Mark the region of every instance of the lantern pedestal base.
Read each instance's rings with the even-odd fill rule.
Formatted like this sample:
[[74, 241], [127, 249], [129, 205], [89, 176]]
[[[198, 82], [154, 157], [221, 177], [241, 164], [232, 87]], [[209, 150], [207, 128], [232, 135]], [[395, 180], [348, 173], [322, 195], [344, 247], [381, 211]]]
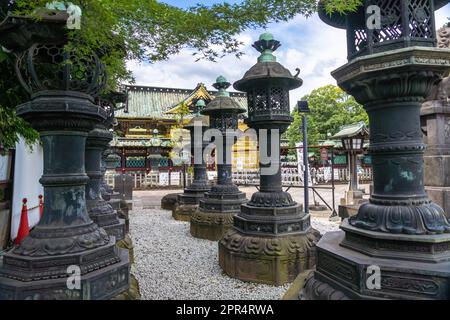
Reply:
[[[44, 278], [41, 280], [22, 281], [15, 279], [12, 274], [7, 277], [0, 277], [0, 300], [104, 300], [112, 298], [127, 290], [129, 286], [129, 263], [128, 250], [115, 248], [117, 258], [117, 262], [96, 270], [81, 274], [79, 290], [78, 288], [70, 289], [67, 284], [75, 284], [75, 278], [62, 277], [54, 279]], [[53, 258], [53, 265], [65, 259], [75, 261], [73, 255], [67, 255]], [[28, 264], [32, 264], [38, 258], [28, 257]], [[89, 259], [89, 251], [81, 253], [85, 259]], [[98, 256], [98, 250], [92, 250], [91, 256]], [[5, 257], [1, 261], [0, 269], [4, 269]], [[109, 246], [115, 247], [115, 240], [111, 238], [111, 242]], [[72, 274], [66, 273], [68, 277]], [[73, 265], [78, 266], [74, 261]]]
[[168, 210], [173, 211], [176, 204], [177, 203], [178, 195], [180, 195], [180, 193], [170, 193], [172, 194], [168, 194], [162, 198], [161, 203], [161, 208], [164, 210]]
[[188, 222], [191, 221], [191, 217], [194, 212], [198, 209], [198, 205], [186, 204], [176, 204], [174, 209], [172, 213], [172, 216], [175, 220], [180, 221], [184, 221]]
[[211, 191], [206, 193], [204, 199], [200, 200], [199, 208], [193, 215], [191, 222], [191, 235], [197, 238], [217, 241], [221, 239], [226, 230], [233, 226], [233, 221], [234, 217], [239, 211], [242, 205], [247, 202], [245, 193], [240, 192], [237, 186], [233, 184], [227, 184], [223, 185], [214, 185]]
[[[450, 290], [448, 284], [450, 280], [450, 235], [446, 234], [426, 235], [414, 235], [392, 234], [367, 231], [352, 227], [345, 219], [341, 227], [345, 231], [330, 232], [325, 234], [317, 245], [317, 262], [316, 269], [307, 281], [299, 297], [306, 300], [371, 299], [450, 299]], [[375, 271], [367, 269], [371, 266], [380, 267], [380, 289], [374, 288]]]
[[213, 241], [216, 241], [220, 240], [227, 230], [233, 226], [233, 218], [236, 213], [228, 213], [208, 212], [196, 211], [192, 216], [191, 220], [190, 231], [191, 235], [196, 238], [205, 239]]
[[226, 274], [230, 276], [241, 280], [275, 285], [279, 286], [294, 281], [298, 274], [303, 271], [312, 268], [315, 264], [315, 244], [320, 236], [318, 232], [312, 229], [306, 233], [290, 235], [267, 237], [250, 236], [242, 233], [233, 228], [227, 231], [223, 238], [219, 243], [219, 264]]
[[204, 189], [200, 190], [193, 191], [187, 190], [182, 194], [177, 195], [177, 201], [174, 207], [172, 216], [175, 220], [182, 221], [190, 221], [192, 215], [198, 208], [199, 202], [204, 196], [205, 191], [206, 193], [210, 189]]

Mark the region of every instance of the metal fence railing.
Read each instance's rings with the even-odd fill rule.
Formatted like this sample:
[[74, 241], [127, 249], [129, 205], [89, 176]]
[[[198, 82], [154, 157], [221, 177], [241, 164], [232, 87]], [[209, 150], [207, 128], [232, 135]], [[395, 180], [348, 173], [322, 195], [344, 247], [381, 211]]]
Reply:
[[[133, 177], [133, 183], [134, 189], [139, 189], [172, 188], [182, 188], [184, 185], [184, 175], [183, 171], [152, 171], [148, 173], [144, 171], [135, 172], [126, 172]], [[233, 180], [237, 185], [246, 186], [250, 186], [259, 185], [259, 169], [246, 169], [244, 170], [238, 170], [233, 172]], [[283, 186], [303, 186], [303, 172], [295, 167], [282, 168], [282, 180]], [[321, 184], [327, 184], [331, 182], [331, 167], [323, 167], [321, 168], [310, 168], [310, 177], [311, 181], [314, 185]], [[335, 182], [347, 183], [349, 180], [350, 173], [348, 168], [334, 168], [334, 178]], [[372, 167], [360, 167], [358, 171], [358, 178], [360, 182], [368, 182], [372, 180]], [[114, 177], [118, 174], [115, 172], [106, 172], [105, 179], [108, 185], [114, 188]], [[192, 170], [186, 169], [186, 184], [189, 185], [192, 181], [193, 177]], [[215, 171], [208, 171], [209, 180], [214, 180], [215, 175]]]

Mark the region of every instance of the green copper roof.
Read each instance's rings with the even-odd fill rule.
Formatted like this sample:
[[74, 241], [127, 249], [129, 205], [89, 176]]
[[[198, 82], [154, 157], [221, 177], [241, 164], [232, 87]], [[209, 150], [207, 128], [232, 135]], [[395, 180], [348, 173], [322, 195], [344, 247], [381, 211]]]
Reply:
[[[115, 116], [118, 118], [141, 118], [164, 119], [176, 119], [176, 115], [165, 113], [191, 96], [196, 89], [189, 89], [167, 88], [158, 87], [136, 86], [127, 86], [128, 98], [125, 108], [116, 111]], [[241, 107], [247, 110], [247, 99], [245, 94], [232, 92], [229, 96]], [[213, 97], [219, 94], [217, 91], [213, 91], [207, 90]]]
[[341, 127], [340, 131], [334, 135], [331, 139], [339, 139], [347, 137], [351, 137], [359, 135], [362, 135], [368, 137], [369, 133], [368, 129], [363, 121], [360, 122], [355, 124], [354, 124]]

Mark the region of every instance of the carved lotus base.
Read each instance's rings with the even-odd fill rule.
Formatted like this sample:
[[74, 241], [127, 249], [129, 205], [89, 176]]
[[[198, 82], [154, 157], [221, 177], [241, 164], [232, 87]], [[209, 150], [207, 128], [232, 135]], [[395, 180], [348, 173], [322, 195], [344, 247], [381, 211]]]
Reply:
[[299, 273], [311, 268], [315, 265], [315, 245], [321, 235], [315, 230], [311, 228], [305, 233], [274, 237], [263, 237], [247, 236], [233, 228], [227, 231], [219, 243], [219, 263], [224, 272], [231, 277], [240, 279], [241, 280], [275, 285], [279, 286], [293, 281]]
[[172, 212], [172, 216], [175, 220], [180, 221], [190, 221], [191, 219], [192, 214], [198, 209], [198, 205], [194, 204], [177, 204]]
[[[0, 279], [7, 278], [14, 279], [20, 281], [36, 281], [67, 277], [67, 267], [74, 265], [79, 267], [82, 275], [119, 263], [120, 259], [115, 243], [115, 239], [111, 236], [108, 243], [104, 246], [77, 252], [71, 252], [56, 254], [51, 254], [51, 250], [47, 255], [35, 255], [31, 254], [27, 255], [19, 254], [17, 249], [13, 249], [4, 255], [0, 269]], [[57, 242], [57, 239], [51, 240]], [[128, 254], [127, 256], [127, 264], [128, 262]]]
[[[110, 299], [128, 290], [130, 282], [130, 274], [127, 250], [120, 249], [118, 252], [118, 262], [102, 268], [82, 274], [80, 282], [80, 288], [69, 289], [67, 284], [75, 283], [67, 278], [67, 272], [65, 277], [59, 278], [49, 278], [44, 280], [32, 281], [22, 281], [8, 278], [0, 277], [0, 300], [105, 300]], [[58, 259], [54, 258], [53, 264], [58, 265]]]
[[[367, 299], [371, 300], [380, 299], [450, 299], [450, 260], [420, 261], [412, 255], [407, 260], [402, 249], [398, 248], [397, 244], [402, 244], [400, 240], [392, 242], [390, 247], [379, 248], [379, 252], [385, 253], [384, 255], [372, 256], [366, 253], [357, 251], [342, 245], [345, 237], [344, 231], [327, 232], [317, 244], [317, 260], [316, 269], [307, 281], [298, 298], [307, 300], [336, 299]], [[380, 289], [376, 289], [373, 271], [368, 267], [380, 267]], [[423, 245], [420, 241], [409, 243], [410, 246], [417, 246], [417, 253]], [[395, 251], [399, 256], [398, 260], [394, 256]], [[420, 239], [424, 236], [413, 236]]]
[[29, 236], [25, 238], [20, 245], [12, 249], [12, 253], [19, 256], [30, 257], [39, 257], [58, 256], [85, 252], [94, 249], [102, 248], [108, 245], [111, 240], [107, 233], [101, 228], [91, 221], [84, 223], [81, 221], [75, 221], [74, 226], [63, 228], [56, 226], [51, 227], [38, 225], [31, 231]]
[[177, 198], [179, 194], [180, 193], [171, 193], [173, 194], [168, 194], [162, 198], [161, 203], [161, 208], [165, 210], [174, 210], [174, 207], [177, 202]]
[[233, 226], [233, 219], [236, 213], [227, 213], [209, 212], [197, 211], [191, 216], [190, 232], [193, 237], [203, 239], [214, 241], [220, 240], [226, 231]]
[[363, 203], [360, 207], [357, 215], [350, 218], [350, 224], [356, 227], [368, 230], [382, 232], [400, 234], [417, 234], [415, 235], [431, 234], [450, 233], [450, 223], [447, 221], [444, 210], [436, 204], [427, 199], [419, 203], [388, 205], [373, 203], [372, 199], [370, 203]]

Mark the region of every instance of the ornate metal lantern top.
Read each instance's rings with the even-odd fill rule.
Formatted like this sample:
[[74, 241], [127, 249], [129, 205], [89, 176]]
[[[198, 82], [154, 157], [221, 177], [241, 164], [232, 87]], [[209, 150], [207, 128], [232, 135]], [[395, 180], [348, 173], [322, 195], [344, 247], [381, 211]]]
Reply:
[[206, 105], [205, 101], [203, 99], [199, 99], [196, 103], [196, 112], [195, 116], [191, 119], [187, 125], [185, 125], [185, 129], [189, 129], [193, 128], [201, 123], [202, 127], [209, 127], [209, 117], [207, 116], [203, 116], [202, 117], [201, 112]]
[[106, 72], [103, 65], [95, 54], [85, 56], [81, 58], [67, 52], [62, 44], [35, 44], [25, 51], [18, 57], [16, 66], [17, 74], [22, 85], [30, 95], [39, 92], [53, 90], [81, 92], [92, 96], [96, 98], [106, 85]]
[[254, 48], [261, 53], [257, 63], [245, 73], [244, 77], [234, 84], [234, 89], [247, 92], [248, 108], [248, 117], [245, 121], [253, 127], [269, 127], [274, 125], [280, 129], [287, 129], [287, 126], [293, 121], [290, 115], [289, 94], [289, 90], [297, 88], [301, 86], [303, 82], [298, 76], [300, 71], [297, 68], [297, 73], [294, 77], [290, 71], [277, 62], [273, 52], [280, 47], [280, 42], [274, 39], [273, 35], [269, 33], [263, 33], [253, 45]]
[[[345, 14], [335, 13], [328, 15], [325, 10], [324, 1], [319, 2], [319, 17], [326, 23], [337, 28], [347, 29], [348, 60], [350, 60], [358, 56], [365, 55], [412, 46], [436, 47], [436, 34], [434, 16], [434, 11], [449, 3], [450, 1], [446, 0], [364, 0], [364, 5], [360, 6], [356, 11]], [[378, 26], [376, 21], [380, 21]]]
[[56, 10], [41, 9], [32, 16], [21, 16], [7, 15], [5, 19], [0, 24], [0, 43], [5, 49], [16, 52], [21, 52], [27, 49], [36, 43], [51, 43], [58, 44], [65, 43], [67, 40], [65, 27], [67, 22], [68, 16], [67, 12]]
[[299, 70], [297, 69], [298, 73], [294, 76], [292, 76], [291, 72], [278, 63], [276, 58], [273, 54], [281, 45], [279, 41], [275, 40], [272, 34], [268, 33], [264, 33], [259, 38], [259, 40], [254, 43], [253, 46], [261, 55], [258, 59], [258, 63], [248, 70], [242, 79], [235, 82], [233, 87], [237, 90], [246, 92], [250, 88], [261, 85], [264, 85], [270, 82], [274, 85], [279, 85], [285, 87], [290, 90], [300, 87], [303, 83], [302, 79], [298, 78]]
[[106, 74], [103, 66], [98, 57], [94, 54], [81, 57], [65, 50], [64, 45], [67, 41], [66, 25], [68, 17], [67, 12], [58, 10], [40, 9], [31, 16], [16, 16], [8, 15], [0, 24], [0, 45], [9, 50], [15, 52], [17, 56], [16, 65], [16, 72], [21, 84], [30, 95], [44, 91], [76, 91], [96, 97], [104, 88], [106, 81]]
[[236, 101], [231, 98], [229, 94], [226, 90], [231, 84], [227, 81], [225, 77], [219, 76], [213, 86], [215, 88], [218, 90], [216, 97], [210, 102], [207, 105], [200, 113], [204, 115], [214, 116], [220, 113], [230, 113], [239, 114], [247, 111], [239, 105]]

